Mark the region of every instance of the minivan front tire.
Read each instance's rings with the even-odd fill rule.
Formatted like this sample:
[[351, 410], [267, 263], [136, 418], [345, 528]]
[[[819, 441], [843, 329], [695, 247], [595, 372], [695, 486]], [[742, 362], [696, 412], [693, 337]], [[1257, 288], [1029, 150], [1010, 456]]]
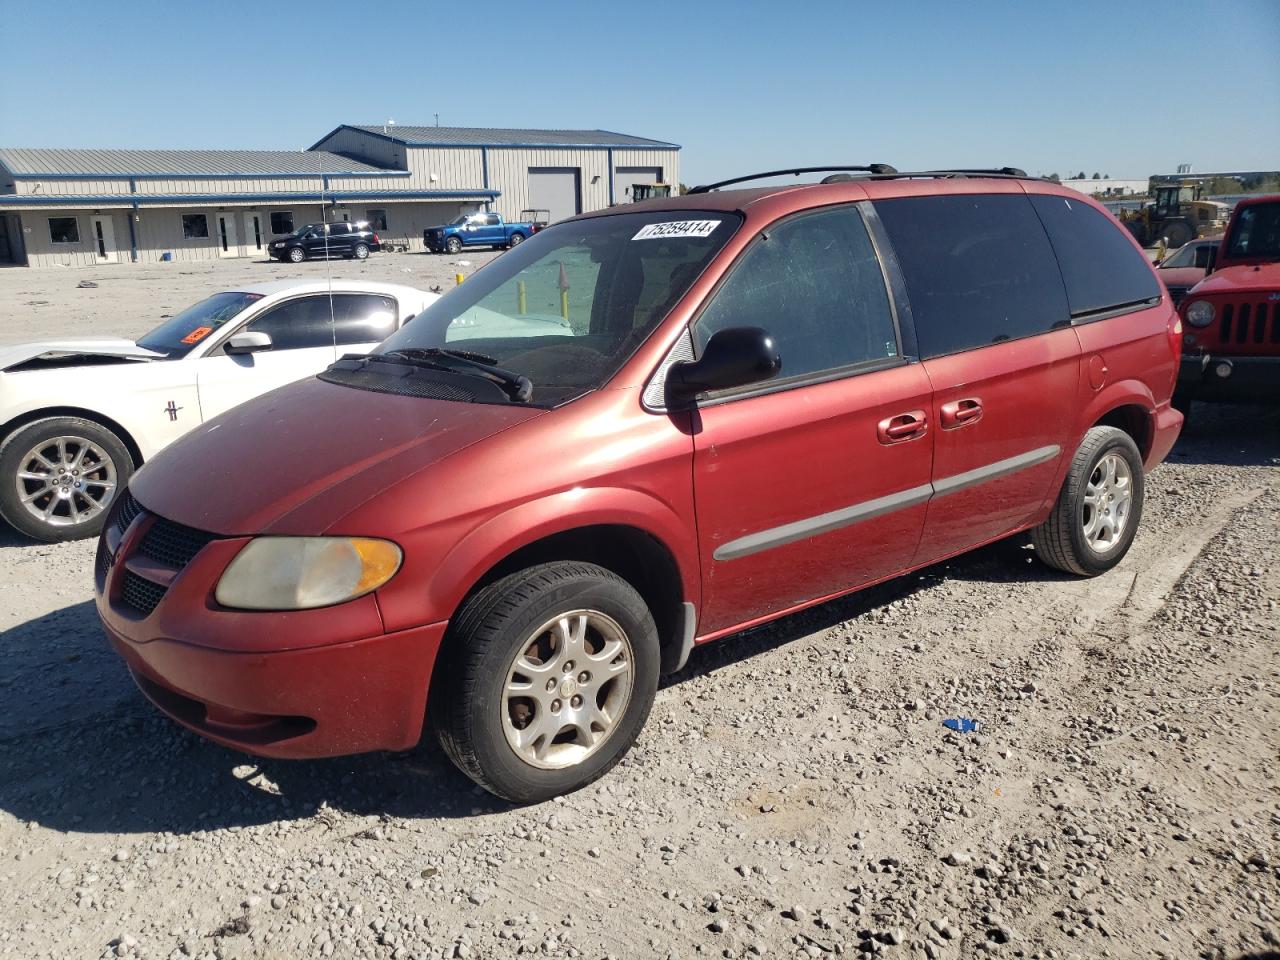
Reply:
[[300, 247], [293, 247], [288, 250], [287, 256], [291, 263], [301, 263], [307, 259], [307, 254], [304, 248]]
[[538, 802], [584, 787], [609, 771], [634, 743], [649, 714], [656, 693], [660, 659], [658, 635], [652, 615], [636, 590], [618, 575], [594, 564], [567, 561], [539, 564], [511, 574], [477, 591], [454, 620], [431, 686], [430, 719], [444, 752], [472, 780], [498, 797], [518, 803]]
[[1145, 493], [1142, 457], [1133, 439], [1121, 429], [1097, 425], [1087, 432], [1076, 452], [1057, 502], [1049, 518], [1032, 532], [1033, 543], [1040, 559], [1051, 567], [1081, 576], [1096, 576], [1115, 567], [1129, 550], [1141, 519]]

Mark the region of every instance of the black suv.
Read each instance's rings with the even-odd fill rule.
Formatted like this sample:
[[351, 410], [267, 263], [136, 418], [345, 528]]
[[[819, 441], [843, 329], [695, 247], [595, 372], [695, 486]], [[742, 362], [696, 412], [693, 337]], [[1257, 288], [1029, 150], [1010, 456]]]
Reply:
[[367, 221], [306, 224], [284, 239], [271, 241], [268, 250], [270, 258], [298, 263], [311, 258], [341, 257], [365, 260], [371, 252], [380, 250], [380, 239]]

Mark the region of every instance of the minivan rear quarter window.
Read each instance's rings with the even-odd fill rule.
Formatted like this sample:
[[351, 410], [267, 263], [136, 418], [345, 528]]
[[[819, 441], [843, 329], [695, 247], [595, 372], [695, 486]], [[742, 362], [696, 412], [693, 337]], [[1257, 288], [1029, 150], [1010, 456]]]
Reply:
[[1070, 321], [1061, 274], [1045, 231], [1026, 196], [1020, 195], [960, 195], [909, 197], [877, 201], [873, 204], [888, 234], [903, 272], [922, 357], [929, 358], [1039, 334]]
[[1156, 300], [1161, 296], [1160, 286], [1151, 266], [1133, 245], [1124, 229], [1087, 203], [1060, 196], [1040, 195], [1031, 197], [1031, 202], [1044, 225], [1060, 265], [1072, 316], [1081, 317]]

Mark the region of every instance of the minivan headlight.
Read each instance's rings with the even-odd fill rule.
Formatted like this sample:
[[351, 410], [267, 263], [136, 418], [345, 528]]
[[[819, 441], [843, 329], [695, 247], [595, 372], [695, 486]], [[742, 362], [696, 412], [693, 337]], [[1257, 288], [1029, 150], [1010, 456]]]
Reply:
[[215, 592], [216, 601], [226, 607], [254, 610], [295, 610], [330, 606], [363, 596], [388, 582], [399, 569], [403, 553], [396, 544], [380, 539], [333, 537], [268, 537], [255, 538], [237, 554], [219, 580]]
[[1213, 321], [1215, 313], [1213, 305], [1209, 301], [1197, 300], [1189, 306], [1186, 313], [1186, 318], [1191, 325], [1200, 328], [1206, 327]]

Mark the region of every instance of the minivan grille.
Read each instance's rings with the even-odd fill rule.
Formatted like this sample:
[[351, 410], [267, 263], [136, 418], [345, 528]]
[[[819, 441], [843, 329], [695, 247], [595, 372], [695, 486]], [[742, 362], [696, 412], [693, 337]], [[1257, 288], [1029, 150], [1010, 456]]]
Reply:
[[121, 596], [122, 602], [144, 616], [149, 615], [159, 603], [166, 591], [165, 587], [154, 583], [132, 572], [125, 570]]
[[138, 552], [160, 564], [177, 569], [185, 567], [203, 547], [213, 540], [216, 536], [156, 516], [153, 524], [144, 537]]
[[[137, 554], [176, 573], [184, 569], [199, 552], [218, 536], [152, 514], [150, 526], [135, 548]], [[119, 597], [122, 605], [142, 616], [150, 615], [167, 592], [167, 585], [155, 582], [127, 568], [124, 572]], [[127, 492], [115, 521], [122, 531], [138, 516], [146, 513], [145, 508]], [[96, 573], [104, 584], [111, 568], [124, 560], [124, 556], [111, 557], [104, 540], [100, 544]]]
[[120, 504], [114, 522], [116, 529], [122, 534], [143, 509], [131, 492], [126, 488], [122, 495]]

